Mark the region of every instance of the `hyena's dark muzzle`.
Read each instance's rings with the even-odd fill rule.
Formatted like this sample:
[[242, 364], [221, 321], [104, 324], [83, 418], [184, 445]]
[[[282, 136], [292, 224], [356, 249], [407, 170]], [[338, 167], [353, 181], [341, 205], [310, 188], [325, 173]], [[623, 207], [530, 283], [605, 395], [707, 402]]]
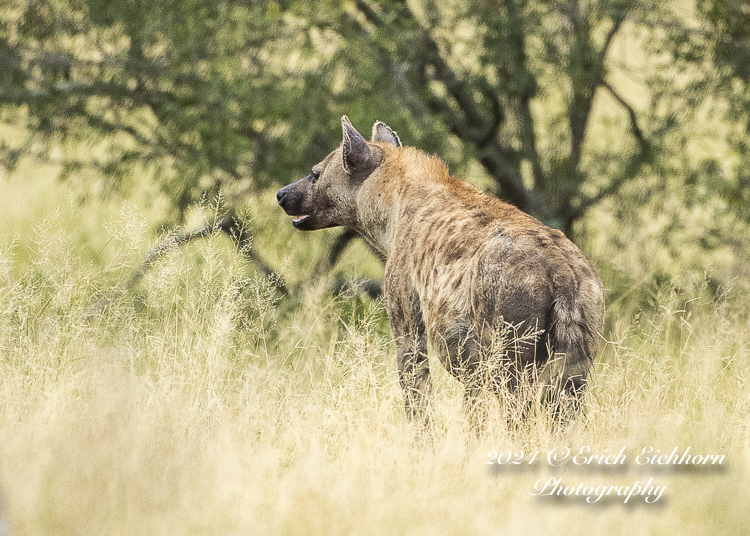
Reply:
[[279, 206], [284, 210], [287, 215], [295, 216], [292, 223], [295, 228], [300, 229], [300, 225], [304, 225], [304, 223], [310, 216], [304, 212], [302, 207], [305, 196], [299, 180], [278, 190], [276, 195]]
[[278, 203], [287, 215], [294, 216], [292, 223], [295, 229], [305, 231], [309, 231], [331, 226], [330, 224], [321, 224], [318, 213], [311, 198], [313, 193], [311, 191], [312, 185], [309, 177], [305, 177], [279, 190], [276, 195]]

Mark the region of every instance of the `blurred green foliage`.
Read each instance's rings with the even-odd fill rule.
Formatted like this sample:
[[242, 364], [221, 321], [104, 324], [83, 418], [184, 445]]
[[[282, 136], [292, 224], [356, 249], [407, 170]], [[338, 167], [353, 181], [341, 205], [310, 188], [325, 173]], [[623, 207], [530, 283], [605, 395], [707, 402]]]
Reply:
[[[699, 0], [695, 3], [646, 0], [595, 0], [436, 2], [432, 0], [328, 0], [324, 1], [136, 0], [115, 3], [102, 0], [10, 0], [0, 10], [0, 120], [29, 128], [26, 140], [1, 140], [1, 162], [11, 170], [23, 155], [51, 158], [53, 148], [71, 148], [61, 158], [64, 179], [92, 166], [108, 177], [110, 189], [126, 189], [134, 172], [148, 167], [173, 201], [174, 210], [164, 221], [179, 222], [190, 204], [223, 190], [231, 200], [292, 181], [340, 142], [339, 117], [345, 113], [363, 130], [377, 118], [394, 127], [406, 143], [440, 155], [459, 173], [468, 174], [488, 190], [571, 235], [589, 211], [609, 199], [620, 200], [636, 183], [652, 195], [661, 191], [677, 192], [687, 205], [718, 195], [732, 212], [750, 220], [747, 137], [750, 113], [750, 16], [746, 2], [738, 0]], [[612, 45], [626, 29], [647, 45], [665, 68], [642, 74], [651, 92], [643, 99], [620, 88], [612, 73]], [[696, 162], [687, 157], [692, 126], [706, 110], [706, 102], [722, 111], [732, 154], [730, 164], [711, 154]], [[591, 124], [603, 98], [621, 119], [607, 124], [607, 144]]]

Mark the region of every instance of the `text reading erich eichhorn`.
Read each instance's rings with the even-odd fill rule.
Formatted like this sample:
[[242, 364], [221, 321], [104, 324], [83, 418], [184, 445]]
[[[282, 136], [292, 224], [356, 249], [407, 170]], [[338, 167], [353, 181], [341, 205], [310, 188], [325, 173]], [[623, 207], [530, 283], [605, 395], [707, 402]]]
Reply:
[[[647, 445], [634, 457], [626, 453], [626, 447], [622, 447], [619, 452], [609, 453], [606, 449], [601, 453], [593, 453], [590, 446], [582, 446], [576, 454], [569, 447], [556, 447], [541, 456], [539, 449], [528, 453], [520, 450], [514, 451], [489, 451], [486, 464], [499, 466], [542, 465], [557, 467], [568, 465], [574, 467], [611, 466], [624, 466], [630, 463], [630, 459], [639, 466], [686, 468], [715, 467], [724, 465], [726, 456], [719, 454], [696, 454], [691, 452], [691, 447], [675, 447], [670, 451], [663, 451]], [[571, 484], [565, 482], [561, 476], [548, 476], [537, 480], [530, 495], [563, 498], [582, 498], [589, 503], [596, 503], [603, 498], [614, 499], [619, 498], [624, 504], [634, 499], [643, 500], [647, 503], [654, 503], [660, 499], [666, 490], [666, 486], [654, 484], [654, 478], [649, 478], [645, 483], [637, 480], [633, 483], [622, 485], [607, 484], [603, 485], [593, 485], [582, 482]]]

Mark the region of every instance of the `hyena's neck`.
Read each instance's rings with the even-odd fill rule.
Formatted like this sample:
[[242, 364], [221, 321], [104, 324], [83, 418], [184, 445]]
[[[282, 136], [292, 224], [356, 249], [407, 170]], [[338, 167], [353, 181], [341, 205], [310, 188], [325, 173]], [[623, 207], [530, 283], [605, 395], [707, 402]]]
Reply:
[[387, 178], [381, 172], [376, 172], [375, 176], [369, 177], [359, 190], [357, 197], [357, 225], [355, 229], [375, 250], [379, 254], [386, 258], [395, 233], [401, 205], [404, 201], [396, 193], [402, 194], [404, 190], [398, 191], [398, 188], [394, 188], [393, 177]]
[[390, 154], [386, 159], [362, 184], [357, 193], [356, 206], [357, 231], [381, 256], [386, 257], [392, 242], [402, 223], [408, 223], [418, 208], [428, 201], [439, 204], [450, 199], [457, 184], [461, 187], [462, 182], [451, 178], [448, 173], [447, 167], [441, 160], [411, 148], [403, 148]]
[[451, 190], [446, 181], [449, 177], [446, 166], [440, 161], [429, 159], [426, 165], [412, 165], [408, 170], [397, 163], [381, 165], [362, 185], [357, 194], [357, 225], [355, 229], [381, 256], [386, 257], [396, 235], [403, 224], [410, 225], [410, 221], [417, 211], [427, 203], [438, 205], [451, 198]]
[[373, 210], [366, 213], [365, 217], [359, 218], [355, 231], [366, 240], [375, 251], [384, 258], [387, 256], [393, 237], [393, 231], [395, 227], [394, 222], [393, 214], [386, 211]]

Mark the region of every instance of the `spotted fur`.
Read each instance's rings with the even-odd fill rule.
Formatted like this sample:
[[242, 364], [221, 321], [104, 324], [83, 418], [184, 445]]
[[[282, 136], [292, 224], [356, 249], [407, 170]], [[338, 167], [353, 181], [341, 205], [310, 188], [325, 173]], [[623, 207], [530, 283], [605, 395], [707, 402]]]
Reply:
[[443, 161], [411, 147], [403, 147], [396, 133], [381, 122], [374, 123], [372, 141], [368, 143], [343, 116], [343, 143], [312, 169], [310, 174], [277, 192], [278, 203], [290, 215], [297, 230], [312, 230], [341, 225], [355, 230], [386, 260], [383, 287], [385, 302], [397, 347], [397, 359], [407, 415], [429, 422], [428, 398], [432, 388], [427, 358], [427, 345], [434, 347], [444, 368], [465, 384], [467, 408], [477, 417], [476, 401], [481, 390], [515, 390], [523, 378], [536, 384], [542, 397], [559, 411], [563, 398], [577, 408], [595, 357], [604, 314], [602, 283], [588, 259], [558, 230], [549, 228], [523, 212], [450, 175]]

